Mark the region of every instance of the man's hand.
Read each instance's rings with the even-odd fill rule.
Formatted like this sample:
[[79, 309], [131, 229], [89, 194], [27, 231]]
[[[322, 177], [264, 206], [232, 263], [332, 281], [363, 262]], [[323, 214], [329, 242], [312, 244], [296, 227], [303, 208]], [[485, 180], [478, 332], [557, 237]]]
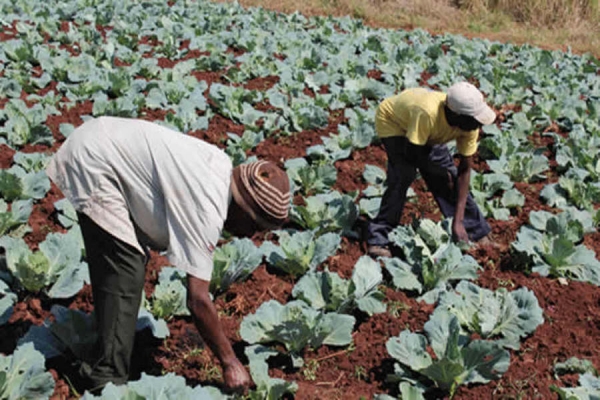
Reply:
[[467, 233], [462, 222], [459, 222], [455, 220], [453, 220], [452, 227], [452, 238], [454, 242], [463, 242], [467, 243], [469, 242], [469, 238]]
[[223, 366], [223, 374], [225, 389], [226, 392], [233, 392], [241, 394], [246, 392], [252, 383], [251, 379], [248, 373], [241, 363], [236, 359], [233, 363], [229, 364]]

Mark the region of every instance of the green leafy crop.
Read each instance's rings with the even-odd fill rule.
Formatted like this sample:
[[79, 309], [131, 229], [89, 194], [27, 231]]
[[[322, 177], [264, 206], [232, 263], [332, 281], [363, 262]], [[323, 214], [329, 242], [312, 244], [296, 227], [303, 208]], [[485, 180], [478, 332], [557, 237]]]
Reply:
[[294, 185], [294, 190], [304, 195], [308, 195], [326, 192], [330, 190], [335, 183], [337, 178], [337, 169], [332, 165], [313, 165], [308, 163], [305, 158], [288, 159], [285, 163], [287, 173]]
[[415, 291], [422, 296], [418, 299], [430, 303], [435, 303], [439, 295], [450, 288], [453, 281], [477, 279], [477, 271], [481, 268], [473, 257], [463, 254], [458, 246], [450, 242], [450, 235], [442, 223], [436, 225], [433, 221], [425, 219], [420, 221], [416, 230], [411, 227], [400, 226], [390, 233], [389, 239], [403, 251], [404, 259], [396, 258], [387, 258], [383, 259], [386, 269], [392, 277], [393, 286], [398, 289]]
[[530, 225], [522, 227], [517, 235], [517, 240], [513, 242], [512, 247], [517, 257], [517, 262], [522, 264], [543, 276], [563, 277], [580, 281], [589, 282], [596, 285], [600, 285], [600, 263], [597, 259], [594, 252], [581, 243], [585, 229], [583, 224], [570, 209], [555, 216], [546, 212], [531, 212], [530, 217]]
[[294, 276], [298, 276], [313, 270], [330, 256], [334, 255], [340, 245], [341, 237], [339, 234], [331, 232], [318, 236], [312, 232], [308, 231], [295, 232], [291, 233], [286, 231], [275, 231], [279, 239], [279, 247], [271, 242], [264, 242], [261, 249], [267, 260], [268, 264], [283, 272]]
[[[433, 382], [435, 386], [448, 392], [451, 398], [459, 385], [486, 383], [500, 378], [509, 366], [510, 354], [497, 343], [480, 340], [470, 340], [460, 335], [460, 323], [456, 317], [447, 313], [439, 313], [433, 315], [424, 327], [427, 337], [407, 330], [402, 331], [399, 336], [390, 338], [386, 345], [389, 354], [398, 361], [393, 379], [408, 383], [421, 392], [434, 386], [427, 382]], [[433, 351], [434, 357], [427, 350], [429, 345]]]
[[293, 301], [283, 305], [274, 300], [263, 303], [254, 314], [250, 314], [243, 319], [240, 328], [240, 334], [243, 340], [251, 344], [277, 342], [283, 344], [290, 354], [295, 367], [302, 367], [303, 361], [300, 353], [307, 345], [316, 348], [322, 345], [345, 346], [352, 342], [351, 334], [355, 321], [354, 316], [332, 313], [325, 313], [312, 308], [302, 301]]
[[87, 264], [81, 261], [82, 257], [83, 245], [79, 229], [73, 229], [65, 234], [51, 232], [39, 246], [39, 250], [31, 251], [23, 239], [6, 236], [0, 238], [0, 245], [6, 249], [8, 269], [17, 280], [19, 286], [30, 292], [37, 293], [43, 290], [51, 297], [58, 298], [65, 298], [73, 296], [82, 288], [85, 282], [89, 282], [89, 276]]
[[175, 316], [185, 316], [190, 315], [186, 302], [187, 298], [186, 279], [186, 274], [173, 267], [164, 267], [160, 270], [158, 283], [155, 287], [150, 301], [149, 310], [156, 318], [169, 319]]
[[336, 191], [323, 194], [319, 194], [305, 198], [305, 205], [294, 205], [291, 210], [291, 219], [300, 226], [307, 229], [313, 230], [320, 235], [327, 232], [340, 231], [345, 234], [352, 234], [352, 228], [358, 216], [358, 209], [350, 196], [341, 194]]
[[248, 238], [236, 239], [216, 249], [213, 256], [213, 262], [214, 266], [210, 286], [211, 292], [215, 294], [221, 292], [226, 291], [232, 283], [246, 279], [261, 264], [263, 257], [263, 252]]
[[54, 379], [50, 372], [45, 370], [45, 361], [44, 356], [37, 351], [32, 344], [25, 344], [18, 347], [13, 354], [8, 356], [0, 355], [0, 398], [9, 400], [26, 399], [49, 399], [54, 391], [55, 385]]
[[318, 310], [332, 311], [342, 313], [351, 313], [356, 308], [370, 315], [385, 312], [386, 307], [383, 302], [385, 295], [377, 289], [383, 278], [380, 265], [368, 256], [363, 256], [356, 262], [351, 280], [344, 280], [338, 274], [327, 271], [319, 272], [312, 271], [304, 275], [294, 287], [292, 294], [295, 298], [303, 300], [312, 307]]
[[508, 348], [518, 350], [520, 346], [520, 340], [533, 332], [544, 321], [543, 312], [534, 293], [526, 288], [521, 288], [511, 292], [501, 288], [494, 292], [480, 287], [467, 281], [460, 281], [455, 290], [443, 293], [434, 313], [449, 313], [456, 316], [463, 329], [468, 333], [477, 333], [484, 339], [499, 339], [498, 343]]

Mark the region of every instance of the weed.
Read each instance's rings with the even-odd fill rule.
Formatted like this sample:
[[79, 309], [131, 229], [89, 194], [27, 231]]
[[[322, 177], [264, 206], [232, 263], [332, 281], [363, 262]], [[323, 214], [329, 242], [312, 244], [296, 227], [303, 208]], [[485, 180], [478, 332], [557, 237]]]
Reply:
[[348, 346], [345, 353], [350, 354], [356, 350], [356, 346], [354, 342], [351, 342]]
[[405, 311], [409, 311], [411, 308], [408, 304], [402, 301], [391, 301], [388, 305], [388, 311], [392, 317], [397, 318]]
[[189, 351], [185, 353], [183, 357], [185, 359], [198, 356], [202, 354], [203, 350], [202, 348], [196, 347], [197, 348], [192, 348], [188, 350]]
[[525, 379], [511, 380], [507, 382], [506, 386], [502, 384], [502, 381], [498, 383], [497, 387], [493, 390], [493, 398], [504, 399], [509, 400], [517, 400], [533, 398], [532, 397], [529, 389], [532, 389], [530, 382], [535, 379], [536, 373], [535, 373], [529, 377]]
[[508, 287], [513, 288], [516, 286], [514, 282], [510, 279], [505, 279], [497, 278], [498, 285], [501, 287]]
[[290, 146], [291, 142], [290, 137], [286, 136], [280, 136], [279, 139], [279, 144], [283, 146]]
[[305, 379], [309, 381], [313, 381], [316, 380], [316, 376], [319, 366], [319, 361], [315, 359], [310, 359], [305, 365], [302, 371], [302, 373]]
[[201, 375], [204, 375], [208, 381], [218, 381], [222, 379], [222, 375], [221, 370], [218, 366], [214, 365], [206, 365], [201, 371]]
[[365, 367], [360, 365], [356, 365], [354, 371], [354, 376], [359, 380], [366, 380], [367, 378], [368, 377], [367, 372]]

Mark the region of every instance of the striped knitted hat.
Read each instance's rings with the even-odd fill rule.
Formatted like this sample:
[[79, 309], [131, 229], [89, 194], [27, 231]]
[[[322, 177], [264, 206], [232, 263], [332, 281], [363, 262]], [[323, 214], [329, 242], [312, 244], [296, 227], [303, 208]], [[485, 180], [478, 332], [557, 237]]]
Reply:
[[232, 178], [232, 192], [234, 200], [243, 210], [249, 214], [261, 229], [274, 229], [282, 226], [288, 216], [291, 195], [288, 174], [274, 163], [267, 161], [258, 161], [240, 165], [233, 169]]

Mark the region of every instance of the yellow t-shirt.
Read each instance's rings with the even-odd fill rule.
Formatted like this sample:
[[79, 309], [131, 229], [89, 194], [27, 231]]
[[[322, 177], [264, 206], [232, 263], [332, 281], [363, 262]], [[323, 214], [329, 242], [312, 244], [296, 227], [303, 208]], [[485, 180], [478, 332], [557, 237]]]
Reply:
[[466, 131], [450, 126], [446, 119], [444, 108], [446, 97], [445, 93], [422, 88], [406, 89], [399, 94], [386, 99], [379, 105], [375, 119], [375, 126], [378, 136], [382, 138], [397, 136], [405, 136], [412, 143], [416, 145], [430, 145], [441, 144], [456, 140], [458, 153], [464, 156], [471, 156], [477, 151], [478, 130]]

